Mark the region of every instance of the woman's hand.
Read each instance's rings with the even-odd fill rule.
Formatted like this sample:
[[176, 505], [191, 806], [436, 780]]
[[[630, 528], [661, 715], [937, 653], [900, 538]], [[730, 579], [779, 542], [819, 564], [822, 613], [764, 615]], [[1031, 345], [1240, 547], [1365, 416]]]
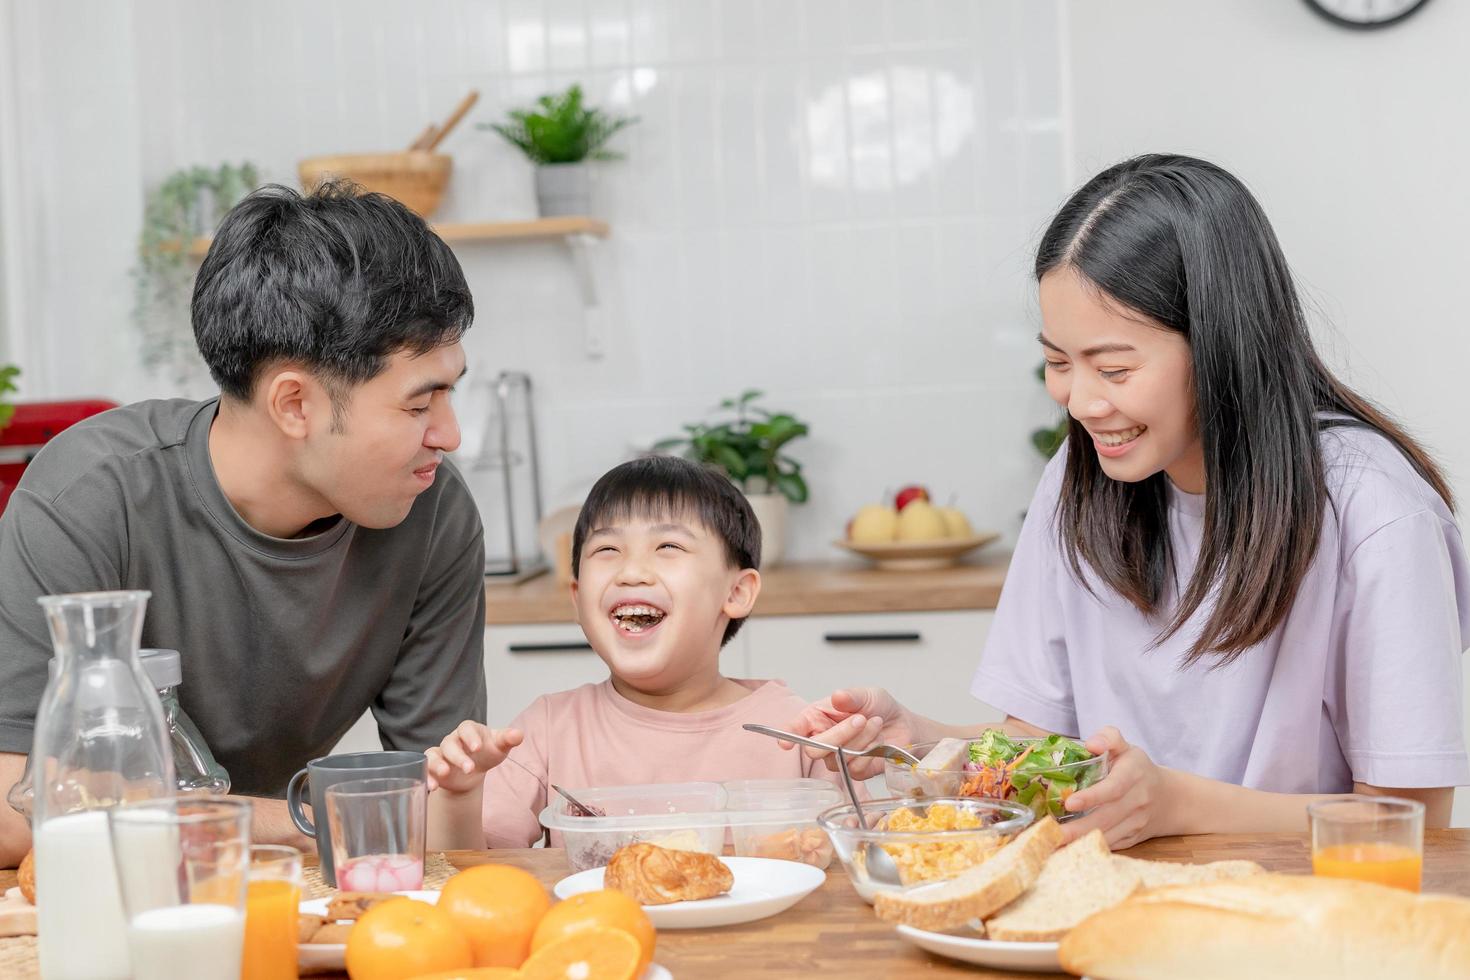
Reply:
[[512, 749], [523, 741], [523, 733], [515, 729], [496, 730], [472, 721], [464, 721], [437, 746], [427, 751], [427, 783], [430, 791], [441, 789], [451, 793], [463, 793], [477, 788], [483, 780], [485, 773], [502, 762]]
[[1116, 727], [1108, 726], [1086, 741], [1085, 747], [1095, 754], [1110, 753], [1109, 772], [1101, 781], [1070, 796], [1064, 804], [1068, 812], [1094, 811], [1062, 826], [1067, 842], [1077, 839], [1095, 829], [1102, 829], [1112, 850], [1124, 849], [1157, 835], [1165, 819], [1167, 795], [1164, 791], [1165, 770], [1157, 766], [1141, 748], [1128, 744]]
[[[913, 716], [885, 690], [880, 688], [856, 688], [835, 691], [829, 698], [810, 704], [788, 728], [791, 732], [858, 752], [881, 741], [906, 747], [915, 741]], [[849, 769], [854, 778], [866, 779], [883, 772], [883, 759], [859, 759], [849, 761]], [[801, 751], [810, 758], [824, 760], [829, 770], [837, 771], [838, 765], [832, 753], [804, 746]], [[792, 748], [792, 743], [781, 742], [783, 748]]]

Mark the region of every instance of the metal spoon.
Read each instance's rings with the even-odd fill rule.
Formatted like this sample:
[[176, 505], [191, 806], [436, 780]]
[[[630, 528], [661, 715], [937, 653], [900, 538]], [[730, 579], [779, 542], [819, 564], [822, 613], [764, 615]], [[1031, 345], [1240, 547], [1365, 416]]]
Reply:
[[[857, 757], [887, 755], [876, 750], [896, 749], [892, 746], [876, 746], [859, 753], [853, 753], [843, 748], [759, 724], [746, 724], [741, 726], [746, 730], [821, 749], [831, 752], [836, 756], [846, 789], [850, 798], [860, 827], [864, 829], [876, 829], [869, 826], [847, 765], [848, 756]], [[884, 848], [871, 842], [865, 841], [859, 843], [858, 849], [864, 854], [864, 866], [869, 877], [874, 883], [890, 887], [902, 887], [901, 877], [894, 861]], [[897, 750], [912, 760], [911, 754]]]
[[550, 788], [556, 792], [576, 811], [572, 815], [584, 817], [602, 817], [607, 815], [598, 808], [582, 804], [563, 789], [555, 784], [550, 784]]

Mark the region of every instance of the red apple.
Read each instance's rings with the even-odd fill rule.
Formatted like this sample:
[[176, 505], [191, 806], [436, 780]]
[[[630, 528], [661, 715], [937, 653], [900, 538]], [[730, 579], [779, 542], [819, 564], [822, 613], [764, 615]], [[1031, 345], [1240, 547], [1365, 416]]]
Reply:
[[900, 511], [910, 503], [916, 500], [931, 501], [929, 493], [925, 487], [917, 485], [911, 485], [902, 488], [897, 494], [895, 500], [895, 508]]

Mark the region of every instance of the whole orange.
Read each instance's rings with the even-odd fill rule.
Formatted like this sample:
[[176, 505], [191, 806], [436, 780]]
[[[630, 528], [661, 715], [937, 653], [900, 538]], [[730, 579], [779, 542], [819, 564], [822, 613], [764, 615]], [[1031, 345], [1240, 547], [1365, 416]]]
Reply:
[[642, 951], [635, 976], [641, 976], [653, 959], [656, 940], [656, 930], [638, 903], [624, 892], [605, 889], [575, 895], [552, 906], [542, 919], [535, 932], [531, 945], [532, 954], [557, 940], [583, 930], [602, 927], [623, 930], [633, 936]]
[[468, 938], [461, 932], [447, 913], [429, 904], [405, 898], [394, 898], [373, 907], [363, 914], [349, 934], [345, 955], [347, 971], [352, 980], [405, 980], [433, 972], [467, 968], [473, 965], [473, 952]]
[[475, 967], [466, 969], [445, 971], [427, 974], [414, 978], [414, 980], [519, 980], [519, 973], [517, 969], [506, 967]]
[[535, 877], [526, 871], [511, 866], [491, 864], [472, 867], [456, 874], [444, 885], [437, 906], [446, 912], [471, 942], [476, 966], [519, 966], [529, 956], [532, 937], [539, 922], [551, 905], [550, 897]]

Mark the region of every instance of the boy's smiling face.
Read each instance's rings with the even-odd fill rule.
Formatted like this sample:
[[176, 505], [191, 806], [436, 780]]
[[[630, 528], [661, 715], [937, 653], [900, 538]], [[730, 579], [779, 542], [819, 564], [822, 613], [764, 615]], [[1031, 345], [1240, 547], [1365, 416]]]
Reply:
[[759, 572], [732, 567], [723, 540], [689, 515], [643, 515], [593, 528], [582, 545], [578, 578], [571, 584], [577, 617], [592, 646], [616, 677], [647, 694], [671, 692], [702, 672], [718, 669], [718, 655], [728, 621], [749, 615], [759, 589]]

